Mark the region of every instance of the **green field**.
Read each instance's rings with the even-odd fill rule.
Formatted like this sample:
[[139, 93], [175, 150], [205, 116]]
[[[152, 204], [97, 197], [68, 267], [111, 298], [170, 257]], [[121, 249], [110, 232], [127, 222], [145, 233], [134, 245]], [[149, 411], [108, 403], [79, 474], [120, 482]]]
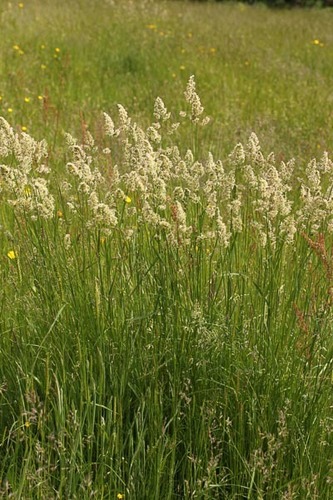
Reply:
[[83, 498], [140, 500], [195, 499], [330, 500], [333, 496], [333, 339], [333, 164], [331, 160], [333, 120], [333, 9], [271, 10], [261, 5], [179, 2], [75, 0], [64, 2], [33, 0], [21, 3], [0, 0], [0, 387], [0, 497], [20, 499]]

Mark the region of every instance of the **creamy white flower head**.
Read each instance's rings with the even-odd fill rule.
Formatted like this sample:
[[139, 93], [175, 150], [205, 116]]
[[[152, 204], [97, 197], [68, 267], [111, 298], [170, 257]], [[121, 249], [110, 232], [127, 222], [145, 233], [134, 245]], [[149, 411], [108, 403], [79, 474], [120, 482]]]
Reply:
[[95, 144], [95, 141], [92, 135], [89, 130], [85, 130], [84, 135], [84, 147], [89, 150], [93, 150], [95, 152], [98, 150], [94, 148]]
[[67, 133], [64, 134], [67, 145], [69, 148], [70, 149], [77, 145], [77, 141], [71, 134]]
[[36, 172], [39, 174], [46, 174], [50, 173], [50, 169], [47, 165], [43, 164], [40, 165], [36, 167]]
[[205, 126], [209, 124], [211, 120], [209, 116], [205, 116], [207, 117], [204, 117], [201, 123], [202, 126]]
[[214, 191], [209, 194], [208, 202], [206, 207], [205, 212], [208, 217], [212, 219], [215, 217], [217, 209], [217, 195], [216, 191]]
[[262, 223], [259, 222], [255, 220], [253, 220], [251, 221], [251, 225], [256, 231], [256, 235], [258, 239], [260, 245], [264, 248], [266, 247], [267, 243], [267, 233]]
[[163, 101], [160, 97], [157, 97], [154, 104], [154, 116], [157, 120], [162, 121], [167, 121], [170, 117], [171, 113], [167, 111], [167, 109]]
[[285, 240], [288, 245], [292, 244], [294, 240], [295, 235], [297, 231], [297, 225], [295, 219], [293, 215], [289, 215], [282, 221], [280, 230], [283, 236], [284, 235], [285, 236]]
[[53, 217], [54, 213], [54, 198], [49, 192], [47, 180], [43, 176], [49, 172], [49, 168], [43, 163], [47, 156], [47, 145], [45, 141], [37, 142], [32, 137], [25, 133], [19, 134], [15, 133], [6, 120], [0, 117], [0, 154], [3, 158], [12, 157], [9, 165], [0, 165], [1, 181], [1, 190], [7, 194], [7, 201], [16, 211], [27, 214], [34, 219], [38, 217], [47, 218]]
[[176, 123], [172, 123], [167, 133], [169, 135], [171, 135], [175, 133], [178, 129], [180, 125], [180, 123], [178, 122], [174, 122]]
[[160, 163], [160, 167], [163, 173], [163, 178], [165, 179], [169, 179], [172, 177], [173, 173], [174, 167], [173, 163], [168, 156], [163, 153], [160, 153], [158, 158]]
[[203, 191], [206, 196], [209, 197], [213, 194], [214, 192], [216, 196], [216, 188], [217, 188], [216, 184], [215, 179], [208, 178], [203, 187]]
[[205, 170], [210, 176], [215, 177], [215, 166], [216, 166], [213, 155], [211, 152], [210, 153], [209, 151], [207, 160], [205, 164]]
[[242, 206], [242, 202], [240, 196], [238, 196], [238, 197], [230, 202], [228, 206], [228, 211], [230, 215], [232, 231], [238, 233], [242, 232], [243, 228], [242, 214], [241, 212]]
[[109, 233], [112, 228], [117, 225], [118, 221], [116, 213], [116, 210], [112, 208], [108, 205], [106, 203], [100, 202], [97, 192], [92, 192], [89, 197], [88, 201], [90, 206], [92, 210], [93, 215], [91, 219], [87, 221], [87, 227], [90, 228], [98, 227], [102, 229], [105, 233]]
[[325, 151], [321, 159], [318, 164], [318, 169], [322, 171], [324, 173], [333, 173], [333, 163], [330, 159], [328, 154], [329, 153]]
[[258, 178], [255, 173], [253, 167], [250, 165], [244, 165], [243, 170], [244, 179], [246, 182], [246, 186], [255, 189], [259, 188], [258, 187]]
[[193, 123], [198, 123], [200, 115], [204, 112], [204, 107], [202, 106], [200, 98], [196, 92], [196, 85], [194, 75], [192, 75], [188, 81], [186, 89], [184, 93], [185, 99], [191, 108], [191, 114], [190, 118]]
[[258, 161], [258, 159], [262, 159], [261, 147], [260, 146], [259, 140], [256, 134], [253, 131], [250, 136], [248, 142], [246, 150], [247, 155], [248, 155], [250, 160], [253, 161]]
[[180, 186], [178, 186], [174, 188], [173, 192], [173, 196], [175, 200], [180, 200], [180, 201], [184, 200], [185, 197], [185, 193], [182, 187]]
[[45, 140], [39, 142], [32, 138], [29, 134], [25, 133], [17, 134], [4, 118], [0, 117], [0, 156], [5, 158], [9, 156], [13, 156], [18, 164], [18, 168], [23, 172], [29, 174], [32, 169], [40, 167], [40, 163], [47, 157], [47, 144]]
[[182, 229], [186, 228], [186, 214], [182, 205], [180, 202], [181, 201], [176, 200], [175, 203], [175, 215], [177, 222]]
[[158, 132], [155, 127], [152, 126], [147, 129], [147, 137], [149, 140], [150, 141], [154, 143], [160, 143], [161, 141], [161, 136]]
[[67, 206], [69, 210], [73, 213], [77, 213], [77, 209], [76, 205], [73, 201], [72, 199], [71, 201], [67, 201]]
[[93, 168], [94, 155], [99, 151], [94, 146], [94, 139], [87, 133], [86, 137], [87, 143], [84, 145], [78, 145], [76, 140], [69, 134], [66, 135], [66, 139], [71, 153], [72, 153], [72, 161], [68, 162], [66, 166], [67, 172], [73, 176], [78, 184], [80, 192], [87, 193], [96, 189], [97, 185], [104, 183], [106, 181], [97, 167]]
[[309, 162], [306, 168], [306, 173], [308, 184], [311, 189], [316, 191], [320, 191], [321, 187], [321, 175], [320, 171], [317, 167], [317, 163], [315, 159], [313, 159], [313, 160]]
[[229, 160], [230, 160], [232, 166], [237, 167], [243, 165], [245, 161], [245, 154], [244, 149], [241, 143], [238, 143], [235, 147], [232, 152], [229, 156]]
[[194, 156], [191, 150], [189, 148], [186, 152], [184, 159], [184, 160], [186, 163], [186, 165], [190, 167], [194, 162]]
[[324, 224], [329, 224], [333, 211], [333, 201], [332, 186], [333, 182], [330, 161], [328, 156], [323, 158], [321, 162], [317, 163], [315, 159], [308, 163], [304, 176], [300, 179], [301, 185], [300, 191], [302, 204], [297, 213], [297, 223], [302, 229], [311, 228], [312, 231], [317, 231]]
[[282, 178], [284, 182], [288, 182], [291, 178], [293, 174], [295, 167], [295, 161], [293, 158], [286, 163], [283, 161], [281, 161], [280, 165], [280, 169], [279, 169], [281, 177]]
[[223, 247], [227, 247], [229, 246], [230, 238], [230, 234], [227, 229], [227, 227], [222, 218], [219, 212], [219, 210], [217, 210], [216, 222], [217, 230], [217, 236], [219, 240]]
[[150, 205], [147, 200], [146, 200], [143, 205], [142, 210], [142, 221], [143, 223], [147, 223], [157, 228], [162, 228], [168, 230], [170, 230], [171, 226], [169, 222], [154, 211]]
[[200, 179], [204, 174], [205, 173], [205, 169], [202, 163], [198, 161], [197, 161], [195, 162], [194, 162], [190, 170], [190, 172], [196, 179]]
[[15, 143], [18, 139], [17, 135], [7, 121], [2, 117], [0, 117], [0, 157], [7, 157], [13, 151]]
[[104, 117], [104, 128], [106, 135], [113, 137], [115, 134], [115, 128], [114, 123], [112, 119], [107, 113], [103, 113]]
[[134, 192], [138, 191], [144, 193], [147, 191], [147, 179], [145, 175], [141, 175], [135, 170], [133, 170], [128, 173], [124, 173], [123, 180], [128, 191]]
[[167, 196], [167, 187], [165, 182], [163, 178], [159, 177], [156, 177], [151, 183], [151, 192], [153, 193], [157, 203], [165, 203]]
[[131, 122], [131, 120], [125, 108], [120, 104], [117, 105], [118, 109], [118, 112], [120, 124], [119, 130], [126, 132], [129, 130]]
[[66, 250], [68, 250], [71, 246], [71, 236], [68, 232], [66, 235], [65, 233], [64, 240], [64, 245]]
[[81, 192], [85, 194], [89, 194], [91, 189], [91, 187], [85, 182], [81, 182], [78, 186], [78, 191]]

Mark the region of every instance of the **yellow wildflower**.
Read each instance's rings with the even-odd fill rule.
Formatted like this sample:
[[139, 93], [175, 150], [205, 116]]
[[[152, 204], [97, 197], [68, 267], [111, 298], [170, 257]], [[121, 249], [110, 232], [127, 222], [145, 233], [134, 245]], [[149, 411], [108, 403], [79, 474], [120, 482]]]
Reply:
[[56, 47], [55, 50], [56, 53], [60, 53], [61, 49], [58, 47]]
[[127, 203], [131, 203], [132, 199], [131, 201], [131, 198], [128, 196], [125, 197], [125, 202]]
[[29, 103], [30, 102], [30, 98], [29, 97], [25, 97], [24, 99], [25, 103]]
[[2, 100], [2, 96], [0, 94], [0, 103]]
[[14, 250], [10, 250], [7, 254], [8, 258], [12, 260], [16, 259], [17, 258], [16, 254]]
[[43, 44], [42, 43], [40, 47], [43, 51], [45, 49], [45, 45]]
[[24, 3], [20, 2], [19, 4], [18, 2], [18, 7], [22, 9], [23, 7], [24, 9]]
[[15, 44], [14, 46], [13, 44], [13, 49], [17, 51], [21, 50], [20, 49], [19, 45]]
[[58, 210], [57, 213], [58, 218], [62, 218], [63, 216], [63, 212], [60, 210]]
[[315, 45], [320, 45], [320, 41], [318, 39], [314, 39], [312, 43]]
[[42, 70], [44, 70], [48, 67], [44, 64], [40, 64], [42, 65], [40, 66]]
[[22, 132], [26, 132], [27, 131], [27, 127], [25, 126], [21, 126], [21, 128]]
[[125, 498], [124, 494], [118, 493], [117, 495], [117, 499], [119, 500], [123, 500]]
[[38, 95], [38, 100], [43, 100], [43, 96], [42, 95]]
[[24, 193], [28, 196], [32, 195], [31, 194], [31, 187], [28, 185], [27, 184], [24, 188]]
[[18, 54], [20, 55], [24, 55], [24, 51], [23, 50], [19, 50]]
[[8, 113], [12, 113], [13, 111], [13, 109], [9, 107], [8, 110], [7, 108]]
[[28, 421], [26, 421], [24, 425], [25, 425], [26, 428], [29, 428], [31, 425], [32, 424]]
[[186, 69], [184, 65], [181, 65], [179, 69], [182, 71], [184, 71]]
[[153, 24], [150, 24], [146, 25], [147, 28], [151, 30], [155, 30], [157, 29], [157, 25]]

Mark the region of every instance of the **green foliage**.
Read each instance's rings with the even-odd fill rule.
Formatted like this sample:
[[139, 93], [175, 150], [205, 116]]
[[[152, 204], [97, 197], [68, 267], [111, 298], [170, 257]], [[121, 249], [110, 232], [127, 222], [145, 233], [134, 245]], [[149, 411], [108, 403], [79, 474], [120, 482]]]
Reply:
[[[167, 105], [176, 104], [190, 75], [194, 73], [205, 97], [207, 114], [215, 117], [206, 143], [213, 153], [224, 156], [240, 140], [245, 142], [252, 131], [257, 131], [264, 147], [285, 158], [296, 157], [305, 160], [330, 147], [333, 112], [330, 91], [333, 64], [331, 46], [332, 13], [328, 11], [272, 11], [260, 6], [168, 2], [166, 7], [156, 3], [133, 2], [129, 9], [124, 2], [107, 3], [72, 0], [65, 4], [32, 0], [21, 9], [13, 3], [1, 13], [1, 47], [0, 76], [1, 114], [17, 128], [24, 126], [33, 136], [47, 139], [53, 150], [61, 148], [63, 130], [80, 137], [86, 124], [94, 131], [99, 131], [101, 111], [112, 112], [116, 103], [122, 103], [134, 115], [150, 122], [153, 102], [157, 95], [163, 95]], [[54, 162], [60, 156], [55, 153]]]
[[[332, 255], [332, 163], [322, 150], [329, 147], [331, 117], [327, 83], [332, 75], [330, 13], [313, 12], [276, 12], [244, 6], [163, 4], [118, 3], [74, 1], [58, 4], [33, 0], [22, 7], [9, 3], [1, 14], [1, 93], [1, 113], [13, 125], [0, 121], [0, 275], [0, 496], [5, 498], [216, 499], [332, 498]], [[210, 123], [206, 128], [193, 79], [185, 86], [191, 73], [197, 73], [196, 79]], [[117, 101], [131, 110], [131, 123], [121, 107], [114, 124], [100, 110], [114, 116]], [[31, 135], [47, 140], [47, 146], [20, 132], [23, 125]], [[164, 98], [172, 115], [156, 100], [157, 93]], [[80, 137], [76, 140], [62, 137], [64, 129]], [[287, 162], [290, 153], [298, 152], [301, 160]], [[320, 160], [304, 163], [320, 149]], [[264, 139], [262, 151], [257, 139], [252, 128]], [[207, 7], [214, 15], [201, 22]], [[277, 155], [266, 154], [276, 145]], [[223, 165], [213, 158], [223, 156]]]

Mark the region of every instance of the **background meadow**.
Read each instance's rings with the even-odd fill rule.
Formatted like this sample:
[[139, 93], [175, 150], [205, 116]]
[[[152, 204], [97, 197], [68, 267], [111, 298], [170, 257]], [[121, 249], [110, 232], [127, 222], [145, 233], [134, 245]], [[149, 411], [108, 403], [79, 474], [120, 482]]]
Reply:
[[195, 74], [207, 113], [214, 119], [207, 138], [209, 147], [224, 155], [239, 140], [245, 141], [253, 130], [257, 131], [264, 146], [287, 158], [295, 156], [306, 160], [329, 148], [332, 125], [332, 36], [330, 10], [272, 10], [260, 5], [253, 8], [245, 4], [230, 5], [205, 3], [171, 2], [164, 3], [144, 2], [100, 2], [89, 3], [72, 0], [66, 3], [33, 1], [23, 4], [2, 2], [1, 17], [1, 68], [2, 80], [0, 89], [2, 114], [15, 126], [24, 126], [35, 136], [48, 139], [52, 145], [61, 141], [61, 131], [79, 131], [81, 119], [93, 127], [98, 127], [101, 111], [112, 112], [116, 103], [121, 103], [137, 117], [150, 122], [152, 115], [152, 101], [159, 95], [163, 96], [167, 106], [177, 108], [184, 87], [190, 75]]
[[6, 498], [215, 499], [331, 499], [333, 491], [332, 434], [332, 296], [333, 165], [329, 156], [332, 150], [333, 9], [271, 10], [262, 5], [135, 1], [7, 2], [0, 0], [0, 274], [0, 495]]

